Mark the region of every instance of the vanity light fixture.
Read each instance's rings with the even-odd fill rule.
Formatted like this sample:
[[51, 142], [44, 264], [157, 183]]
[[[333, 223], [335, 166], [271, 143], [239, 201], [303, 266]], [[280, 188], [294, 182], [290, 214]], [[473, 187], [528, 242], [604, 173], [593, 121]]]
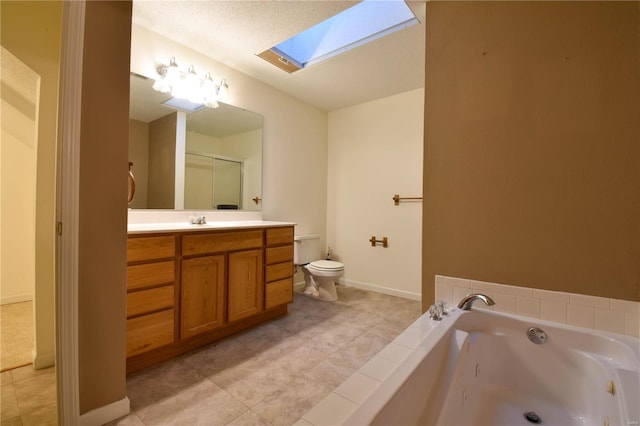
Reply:
[[193, 66], [189, 67], [188, 71], [184, 72], [178, 68], [174, 57], [172, 57], [168, 65], [162, 65], [157, 68], [158, 76], [154, 82], [153, 89], [165, 93], [170, 93], [173, 97], [186, 100], [193, 104], [214, 108], [218, 107], [218, 100], [225, 101], [228, 99], [228, 85], [225, 78], [219, 81], [215, 81], [209, 72], [203, 77], [198, 76]]

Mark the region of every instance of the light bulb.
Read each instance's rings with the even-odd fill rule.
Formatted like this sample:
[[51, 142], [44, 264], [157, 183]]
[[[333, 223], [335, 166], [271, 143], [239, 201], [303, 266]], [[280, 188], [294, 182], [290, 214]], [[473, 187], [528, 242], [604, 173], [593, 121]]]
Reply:
[[217, 102], [216, 86], [214, 82], [209, 73], [208, 72], [202, 84], [202, 88], [204, 96], [204, 102], [205, 106], [212, 108], [216, 108], [219, 106]]
[[214, 99], [216, 98], [206, 98], [206, 96], [204, 100], [204, 104], [206, 107], [213, 108], [218, 108], [219, 106], [218, 102]]
[[164, 78], [158, 78], [160, 79], [156, 79], [152, 87], [155, 90], [163, 93], [167, 93], [171, 92], [171, 87], [166, 81]]
[[175, 58], [171, 58], [169, 66], [165, 68], [165, 79], [168, 85], [174, 86], [179, 83], [181, 79], [181, 74], [177, 65], [175, 61]]
[[200, 104], [204, 102], [204, 97], [202, 93], [201, 86], [201, 82], [194, 70], [193, 67], [191, 67], [184, 81], [186, 94], [186, 99], [193, 103]]
[[181, 79], [180, 71], [179, 70], [176, 66], [170, 66], [166, 68], [166, 76], [165, 78], [168, 84], [172, 85], [178, 84], [178, 83]]
[[229, 89], [225, 79], [223, 79], [220, 84], [218, 89], [217, 96], [218, 100], [225, 102], [228, 100], [228, 89]]

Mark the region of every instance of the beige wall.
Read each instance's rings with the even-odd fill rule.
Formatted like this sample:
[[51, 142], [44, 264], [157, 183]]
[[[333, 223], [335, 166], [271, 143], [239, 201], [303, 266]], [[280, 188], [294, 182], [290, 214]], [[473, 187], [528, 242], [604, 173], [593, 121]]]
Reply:
[[177, 131], [177, 113], [171, 113], [149, 123], [148, 166], [148, 208], [173, 208], [174, 204], [175, 188], [176, 133]]
[[262, 203], [262, 213], [265, 220], [291, 221], [297, 223], [296, 234], [324, 234], [326, 226], [327, 136], [327, 116], [325, 112], [286, 95], [263, 83], [206, 56], [140, 27], [133, 25], [132, 37], [131, 71], [147, 76], [154, 76], [156, 67], [161, 63], [166, 63], [174, 56], [179, 65], [193, 64], [195, 69], [225, 77], [230, 86], [230, 104], [261, 114], [264, 119], [263, 138]]
[[79, 226], [78, 317], [79, 349], [79, 393], [81, 414], [123, 399], [126, 395], [125, 360], [127, 203], [129, 70], [131, 1], [116, 2], [86, 2], [81, 119]]
[[639, 2], [427, 2], [427, 16], [424, 193], [426, 199], [423, 222], [423, 306], [433, 301], [435, 274], [530, 287], [640, 301], [640, 147], [637, 122], [640, 115]]
[[135, 178], [136, 186], [135, 196], [132, 202], [129, 206], [131, 208], [146, 208], [148, 200], [148, 171], [149, 129], [149, 124], [141, 121], [131, 119], [129, 125], [129, 160], [134, 163], [132, 169]]
[[[334, 257], [345, 264], [344, 282], [351, 285], [372, 286], [379, 290], [414, 298], [420, 298], [422, 202], [404, 202], [395, 207], [392, 198], [397, 193], [405, 197], [419, 197], [422, 192], [422, 166], [424, 89], [418, 89], [393, 96], [335, 111], [329, 113], [327, 232], [327, 242], [333, 249]], [[388, 238], [389, 248], [371, 247], [369, 240], [374, 234], [377, 239]]]
[[190, 131], [187, 131], [186, 136], [186, 151], [189, 152], [218, 153], [221, 148], [222, 139], [207, 135]]
[[35, 353], [34, 365], [38, 368], [53, 365], [55, 356], [54, 313], [55, 251], [55, 198], [56, 144], [61, 21], [62, 15], [62, 1], [1, 1], [1, 32], [0, 37], [2, 45], [41, 77], [39, 110], [37, 134], [37, 157], [35, 233]]
[[1, 237], [0, 252], [0, 304], [16, 303], [33, 299], [35, 283], [35, 205], [36, 193], [37, 117], [39, 98], [39, 76], [10, 52], [2, 47], [0, 73], [1, 120], [0, 171], [0, 233]]
[[211, 210], [213, 203], [213, 159], [207, 156], [195, 155], [186, 153], [185, 158], [185, 180], [184, 203], [186, 209], [200, 209]]
[[260, 206], [251, 200], [255, 197], [261, 197], [262, 160], [262, 144], [256, 144], [255, 140], [262, 141], [262, 129], [241, 133], [223, 138], [223, 154], [233, 158], [243, 159], [243, 198], [242, 203], [244, 210], [259, 210]]

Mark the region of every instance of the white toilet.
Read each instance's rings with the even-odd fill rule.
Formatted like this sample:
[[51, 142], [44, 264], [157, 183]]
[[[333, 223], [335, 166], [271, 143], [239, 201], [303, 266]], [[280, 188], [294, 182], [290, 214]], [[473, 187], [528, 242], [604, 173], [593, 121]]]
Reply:
[[335, 285], [335, 281], [344, 274], [344, 265], [339, 262], [327, 260], [316, 260], [321, 254], [320, 235], [311, 235], [307, 236], [294, 236], [294, 264], [302, 267], [305, 278], [305, 287], [303, 293], [308, 296], [317, 299], [327, 301], [333, 301], [337, 300], [337, 294]]

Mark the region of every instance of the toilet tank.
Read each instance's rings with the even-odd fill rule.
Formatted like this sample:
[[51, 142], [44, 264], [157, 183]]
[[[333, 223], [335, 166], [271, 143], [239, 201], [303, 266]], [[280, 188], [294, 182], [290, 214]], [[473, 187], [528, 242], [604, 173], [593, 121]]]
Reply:
[[309, 235], [305, 236], [294, 236], [294, 265], [303, 265], [319, 259], [321, 256], [320, 235]]

